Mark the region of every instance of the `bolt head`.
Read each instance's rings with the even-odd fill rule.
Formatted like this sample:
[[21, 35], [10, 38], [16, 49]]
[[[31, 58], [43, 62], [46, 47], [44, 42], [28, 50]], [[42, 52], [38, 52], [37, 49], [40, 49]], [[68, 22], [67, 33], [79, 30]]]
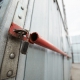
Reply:
[[13, 71], [11, 70], [10, 69], [7, 73], [7, 77], [11, 77], [13, 75]]
[[12, 52], [9, 56], [10, 59], [14, 59], [15, 58], [15, 54], [13, 53]]

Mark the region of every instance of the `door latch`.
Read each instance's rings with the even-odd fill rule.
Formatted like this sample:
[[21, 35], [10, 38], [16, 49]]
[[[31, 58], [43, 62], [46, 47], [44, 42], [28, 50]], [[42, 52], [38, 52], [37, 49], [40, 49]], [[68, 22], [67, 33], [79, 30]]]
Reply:
[[22, 46], [21, 51], [22, 54], [26, 54], [28, 48], [29, 42], [28, 44], [29, 36], [29, 31], [25, 29], [24, 29], [17, 25], [13, 23], [12, 23], [9, 30], [9, 35], [10, 35], [24, 41], [26, 42], [23, 42]]
[[18, 38], [22, 40], [27, 41], [29, 36], [29, 31], [25, 29], [21, 28], [21, 27], [14, 23], [12, 23], [9, 30], [9, 35], [13, 36], [14, 37]]

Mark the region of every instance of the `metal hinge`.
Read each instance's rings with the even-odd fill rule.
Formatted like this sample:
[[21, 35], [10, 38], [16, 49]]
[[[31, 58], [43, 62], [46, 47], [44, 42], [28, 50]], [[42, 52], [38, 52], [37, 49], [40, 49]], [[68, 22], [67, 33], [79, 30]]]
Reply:
[[17, 73], [18, 61], [19, 60], [20, 46], [21, 42], [18, 38], [20, 38], [23, 40], [27, 40], [28, 34], [28, 30], [26, 30], [22, 29], [24, 25], [25, 21], [26, 14], [27, 10], [26, 6], [22, 5], [19, 1], [14, 15], [14, 16], [11, 26], [10, 25], [9, 33], [11, 33], [11, 35], [15, 35], [15, 37], [19, 37], [17, 38], [14, 38], [9, 35], [8, 34], [8, 39], [5, 51], [2, 64], [1, 71], [1, 80], [13, 77], [15, 77]]

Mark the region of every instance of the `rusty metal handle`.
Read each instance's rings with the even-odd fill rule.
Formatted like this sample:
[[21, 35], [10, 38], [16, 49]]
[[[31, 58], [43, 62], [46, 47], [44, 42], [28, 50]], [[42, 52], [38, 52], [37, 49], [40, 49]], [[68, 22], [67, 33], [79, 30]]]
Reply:
[[68, 58], [70, 58], [70, 56], [66, 54], [66, 53], [62, 51], [52, 44], [46, 40], [39, 36], [40, 35], [36, 32], [32, 32], [34, 33], [30, 34], [30, 38], [29, 41], [30, 43], [34, 43], [44, 47], [54, 51], [59, 53], [67, 57]]

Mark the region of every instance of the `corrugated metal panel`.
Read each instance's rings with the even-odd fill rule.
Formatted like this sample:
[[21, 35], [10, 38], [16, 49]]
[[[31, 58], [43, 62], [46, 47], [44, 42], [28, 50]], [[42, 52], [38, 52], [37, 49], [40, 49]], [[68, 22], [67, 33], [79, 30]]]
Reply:
[[80, 43], [80, 35], [75, 35], [77, 36], [73, 36], [71, 37], [72, 43], [72, 44], [76, 43]]
[[80, 44], [77, 44], [77, 51], [80, 55]]
[[59, 4], [60, 10], [63, 18], [64, 20], [64, 16], [63, 5], [62, 0], [57, 0]]
[[78, 36], [77, 37], [77, 43], [80, 43], [80, 35]]
[[80, 63], [80, 35], [75, 36], [71, 37], [72, 43], [73, 56], [73, 59], [74, 63]]
[[[30, 45], [29, 48], [27, 56], [26, 65], [25, 80], [27, 79], [28, 80], [44, 80], [45, 76], [45, 67], [47, 66], [44, 66], [48, 64], [47, 63], [45, 60], [47, 56], [47, 50], [39, 46], [35, 45], [31, 46], [33, 45]], [[31, 28], [30, 32], [35, 32], [36, 31], [37, 32], [43, 37], [47, 39], [48, 39], [48, 1], [44, 0], [35, 0], [33, 13], [32, 17]]]
[[76, 43], [76, 37], [73, 37], [71, 38], [72, 44], [75, 43]]
[[77, 53], [73, 54], [74, 58], [74, 63], [80, 63], [80, 54], [75, 54]]
[[[69, 79], [70, 73], [69, 75], [70, 71], [70, 60], [67, 60], [67, 58], [63, 58], [63, 56], [55, 52], [44, 48], [37, 45], [34, 45], [30, 44], [29, 47], [28, 51], [26, 55], [26, 56], [22, 54], [20, 54], [20, 58], [19, 62], [18, 69], [17, 77], [11, 78], [6, 80], [71, 80]], [[30, 29], [30, 32], [34, 32], [35, 31], [37, 32], [43, 37], [49, 41], [60, 49], [63, 50], [69, 54], [70, 54], [70, 49], [67, 38], [65, 37], [66, 35], [66, 31], [65, 33], [64, 27], [61, 16], [59, 10], [57, 10], [57, 3], [52, 0], [29, 0], [29, 3], [28, 0], [24, 1], [26, 0], [21, 0], [23, 4], [23, 2], [25, 2], [27, 9], [28, 7], [28, 12], [26, 18], [25, 25], [25, 29]], [[16, 3], [16, 2], [12, 0], [13, 3], [10, 3], [10, 5]], [[12, 20], [12, 16], [11, 19], [9, 20]], [[14, 7], [13, 11], [15, 9]], [[9, 24], [11, 23], [10, 21]], [[0, 51], [1, 53], [1, 49]], [[13, 14], [12, 15], [13, 17]]]
[[71, 37], [72, 41], [72, 44], [73, 56], [74, 63], [80, 63], [80, 35], [75, 36]]
[[[70, 67], [71, 62], [70, 64], [71, 61], [64, 57], [64, 80], [70, 80], [70, 69], [71, 65]], [[70, 48], [67, 37], [65, 36], [67, 35], [63, 27], [62, 28], [63, 40], [63, 48], [64, 52], [66, 52], [69, 56], [71, 52], [70, 53]]]
[[74, 54], [75, 52], [79, 52], [76, 50], [78, 49], [76, 44], [73, 44], [72, 46]]
[[[63, 56], [57, 53], [50, 50], [48, 50], [39, 46], [35, 45], [30, 45], [29, 48], [27, 56], [26, 65], [25, 76], [25, 80], [27, 79], [30, 80], [64, 80], [63, 77], [64, 79], [64, 73], [66, 73], [66, 71], [64, 71], [64, 60]], [[41, 36], [48, 40], [56, 46], [61, 49], [62, 49], [62, 41], [61, 34], [62, 36], [61, 30], [62, 32], [61, 27], [62, 29], [63, 25], [58, 9], [57, 11], [57, 4], [55, 3], [51, 0], [35, 0], [33, 13], [31, 26], [31, 30], [30, 30], [31, 32], [35, 31], [39, 33]], [[67, 65], [66, 63], [67, 67], [65, 68], [67, 71], [67, 75], [69, 75], [65, 77], [65, 80], [70, 80], [69, 79], [70, 68], [69, 65], [70, 65], [68, 59], [67, 61]], [[65, 47], [68, 48], [68, 47], [69, 46]]]
[[0, 23], [1, 23], [3, 18], [6, 11], [6, 9], [10, 0], [5, 0], [7, 1], [3, 0], [0, 2]]

